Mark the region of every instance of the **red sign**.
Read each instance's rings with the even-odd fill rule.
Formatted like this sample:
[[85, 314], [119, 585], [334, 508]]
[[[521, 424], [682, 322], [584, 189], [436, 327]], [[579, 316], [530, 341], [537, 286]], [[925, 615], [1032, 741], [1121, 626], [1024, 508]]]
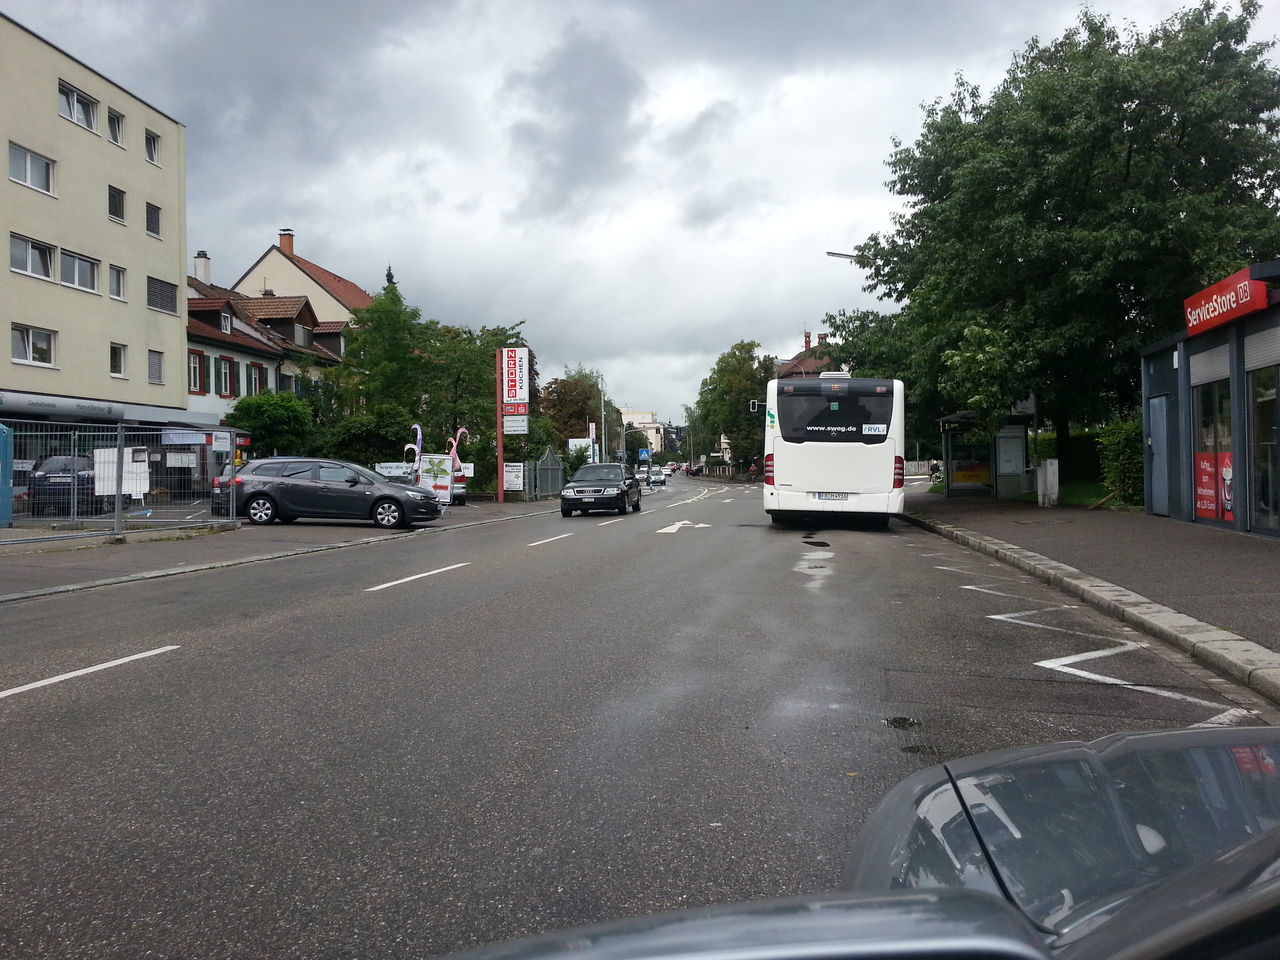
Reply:
[[527, 403], [504, 403], [502, 411], [504, 415], [528, 415], [529, 411]]
[[1231, 453], [1196, 452], [1195, 457], [1195, 515], [1200, 518], [1232, 521], [1234, 517], [1233, 508], [1233, 466]]
[[1184, 301], [1184, 314], [1188, 336], [1200, 334], [1248, 314], [1267, 308], [1267, 290], [1264, 282], [1250, 279], [1250, 268], [1244, 268]]
[[528, 348], [502, 348], [503, 366], [503, 402], [508, 403], [527, 403], [529, 399], [528, 370]]

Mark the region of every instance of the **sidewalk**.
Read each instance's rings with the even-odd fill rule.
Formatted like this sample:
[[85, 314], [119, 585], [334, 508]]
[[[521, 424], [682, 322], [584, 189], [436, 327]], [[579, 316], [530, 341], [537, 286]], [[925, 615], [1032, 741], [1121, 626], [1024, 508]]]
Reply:
[[907, 492], [907, 511], [912, 522], [1018, 567], [1147, 632], [1167, 640], [1208, 665], [1280, 703], [1280, 557], [1280, 541], [1133, 512], [1074, 508], [1042, 508], [1034, 504], [975, 498], [948, 498], [921, 490]]
[[242, 520], [239, 528], [223, 532], [177, 531], [162, 532], [159, 540], [150, 531], [131, 536], [124, 544], [103, 544], [102, 540], [33, 543], [9, 542], [0, 549], [0, 604], [109, 584], [169, 576], [392, 539], [438, 535], [452, 529], [558, 511], [557, 500], [500, 503], [471, 500], [465, 507], [451, 507], [443, 519], [388, 534], [367, 522], [310, 520], [284, 525], [253, 526]]

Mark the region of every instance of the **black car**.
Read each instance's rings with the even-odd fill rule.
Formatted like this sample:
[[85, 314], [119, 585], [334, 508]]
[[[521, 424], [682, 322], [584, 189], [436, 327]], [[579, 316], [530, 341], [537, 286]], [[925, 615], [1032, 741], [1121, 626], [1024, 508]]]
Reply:
[[383, 528], [403, 528], [415, 522], [435, 520], [441, 516], [441, 506], [433, 491], [388, 479], [364, 467], [337, 460], [294, 457], [280, 457], [252, 461], [239, 469], [233, 478], [221, 476], [213, 480], [211, 512], [216, 515], [229, 515], [229, 496], [234, 491], [237, 515], [247, 517], [252, 524], [266, 524], [276, 520], [287, 524], [300, 517], [347, 519], [366, 519]]
[[631, 468], [627, 464], [615, 463], [584, 464], [561, 491], [561, 515], [568, 518], [576, 511], [586, 514], [593, 510], [613, 510], [621, 515], [625, 514], [629, 504], [633, 512], [641, 510], [641, 493], [640, 484]]
[[47, 457], [35, 466], [29, 477], [28, 493], [33, 517], [48, 513], [69, 515], [74, 501], [78, 513], [85, 514], [96, 512], [97, 502], [94, 496], [95, 473], [93, 458], [83, 455], [57, 455]]

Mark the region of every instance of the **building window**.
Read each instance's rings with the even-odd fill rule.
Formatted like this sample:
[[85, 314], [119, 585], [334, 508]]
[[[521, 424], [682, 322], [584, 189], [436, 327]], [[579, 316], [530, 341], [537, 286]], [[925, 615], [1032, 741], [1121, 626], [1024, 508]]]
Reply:
[[59, 86], [59, 114], [64, 117], [90, 130], [96, 131], [97, 107], [97, 101], [69, 84], [60, 81]]
[[52, 246], [11, 233], [10, 242], [10, 266], [11, 270], [49, 279], [53, 278], [53, 260], [54, 250]]
[[109, 265], [109, 294], [111, 298], [119, 300], [125, 300], [125, 287], [126, 271], [124, 268], [114, 265]]
[[194, 394], [204, 394], [208, 392], [205, 381], [205, 358], [203, 353], [198, 351], [189, 351], [188, 356], [188, 392]]
[[9, 179], [49, 194], [53, 194], [54, 184], [54, 161], [10, 142], [9, 147]]
[[294, 379], [292, 375], [278, 372], [278, 380], [277, 389], [279, 393], [284, 394], [293, 392], [294, 384]]
[[222, 312], [220, 315], [220, 328], [222, 333], [229, 334], [232, 332], [232, 319], [230, 313]]
[[62, 284], [75, 287], [96, 293], [99, 262], [64, 250], [61, 255], [61, 266], [60, 277]]
[[257, 396], [263, 392], [265, 380], [265, 369], [261, 364], [255, 363], [251, 363], [247, 365], [248, 380], [248, 388], [245, 395]]
[[108, 185], [108, 214], [111, 219], [122, 223], [126, 221], [125, 210], [125, 191], [114, 186]]
[[117, 377], [125, 377], [126, 373], [126, 345], [115, 343], [110, 343], [110, 375]]
[[307, 347], [312, 346], [313, 340], [313, 333], [312, 329], [300, 324], [294, 324], [294, 342], [299, 345]]
[[1229, 380], [1220, 380], [1192, 387], [1193, 420], [1196, 426], [1194, 440], [1194, 458], [1195, 516], [1199, 519], [1234, 521], [1233, 487], [1232, 432]]
[[154, 350], [148, 350], [148, 378], [150, 383], [157, 384], [161, 384], [164, 382], [163, 375], [163, 352]]
[[19, 362], [52, 367], [55, 363], [56, 332], [44, 329], [17, 324], [12, 324], [11, 329], [11, 342], [12, 360]]
[[122, 146], [124, 145], [124, 115], [113, 109], [109, 109], [108, 114], [108, 139], [113, 143]]
[[146, 229], [148, 234], [157, 237], [161, 237], [161, 208], [155, 204], [146, 203]]
[[147, 130], [145, 136], [146, 159], [154, 164], [159, 165], [160, 161], [160, 136], [153, 131]]
[[227, 398], [234, 395], [233, 382], [233, 372], [234, 360], [228, 357], [218, 357], [217, 362], [217, 390], [220, 397]]
[[170, 313], [177, 313], [177, 297], [178, 289], [176, 285], [150, 276], [147, 279], [147, 304], [149, 308], [160, 310]]

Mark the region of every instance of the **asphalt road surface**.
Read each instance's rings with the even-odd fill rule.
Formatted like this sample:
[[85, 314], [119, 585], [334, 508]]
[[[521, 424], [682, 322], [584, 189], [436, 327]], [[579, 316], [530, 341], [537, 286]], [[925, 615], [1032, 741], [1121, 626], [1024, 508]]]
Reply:
[[1275, 723], [1276, 715], [1247, 692], [1027, 577], [915, 528], [773, 527], [761, 510], [757, 491], [678, 479], [646, 496], [640, 514], [532, 517], [6, 606], [0, 657], [0, 837], [0, 957], [420, 957], [530, 933], [654, 910], [833, 889], [859, 823], [890, 784], [939, 760], [1005, 746], [1199, 723]]

